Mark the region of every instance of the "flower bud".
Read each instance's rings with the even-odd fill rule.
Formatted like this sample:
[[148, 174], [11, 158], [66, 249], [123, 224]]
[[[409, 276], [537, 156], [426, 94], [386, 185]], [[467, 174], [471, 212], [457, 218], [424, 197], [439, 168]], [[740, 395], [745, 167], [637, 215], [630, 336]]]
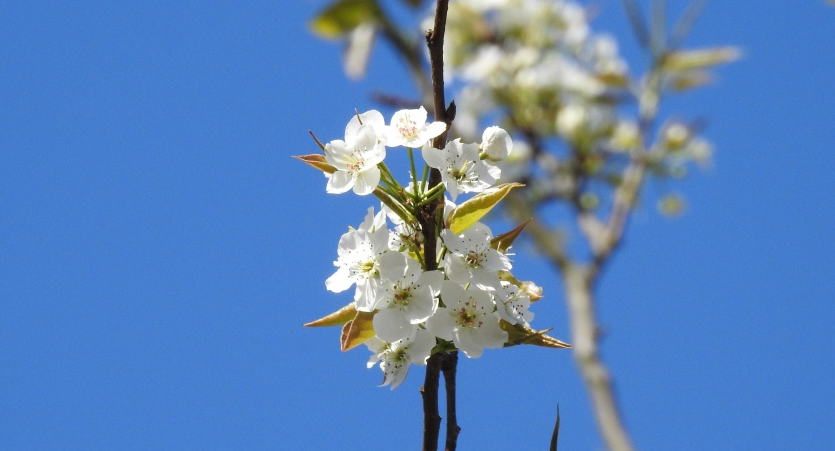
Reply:
[[577, 133], [583, 129], [587, 121], [588, 117], [586, 109], [583, 105], [577, 104], [567, 104], [559, 112], [556, 124], [558, 132], [562, 135], [573, 139]]
[[691, 131], [683, 124], [677, 122], [671, 124], [665, 128], [663, 133], [664, 143], [667, 148], [671, 150], [679, 150], [691, 139]]
[[503, 129], [497, 126], [490, 126], [483, 133], [481, 146], [481, 150], [485, 153], [487, 158], [492, 161], [500, 161], [506, 159], [512, 150], [513, 144], [512, 140], [508, 133]]

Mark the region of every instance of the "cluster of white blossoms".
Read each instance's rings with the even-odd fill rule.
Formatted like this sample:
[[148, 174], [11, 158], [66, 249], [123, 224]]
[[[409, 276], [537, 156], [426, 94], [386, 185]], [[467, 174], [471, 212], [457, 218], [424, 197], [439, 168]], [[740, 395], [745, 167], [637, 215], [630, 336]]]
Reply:
[[[362, 196], [380, 189], [389, 200], [376, 214], [371, 207], [363, 222], [343, 235], [337, 249], [336, 272], [325, 281], [326, 289], [339, 293], [354, 287], [353, 303], [348, 307], [357, 312], [357, 318], [370, 318], [373, 334], [364, 341], [373, 354], [368, 363], [369, 368], [379, 363], [384, 375], [383, 384], [395, 388], [404, 380], [411, 364], [424, 365], [433, 350], [459, 349], [469, 358], [481, 357], [484, 348], [500, 348], [509, 342], [508, 326], [529, 330], [531, 293], [536, 297], [539, 293], [510, 275], [511, 262], [496, 243], [491, 228], [475, 220], [457, 234], [447, 225], [458, 206], [454, 203], [462, 193], [490, 196], [501, 170], [490, 163], [507, 158], [512, 148], [512, 138], [500, 127], [489, 127], [484, 131], [481, 143], [463, 143], [458, 139], [448, 142], [443, 149], [433, 148], [431, 140], [444, 132], [447, 126], [442, 122], [427, 122], [427, 112], [422, 108], [397, 111], [387, 126], [381, 113], [374, 110], [355, 115], [346, 126], [344, 140], [335, 140], [323, 145], [325, 162], [332, 167], [325, 171], [328, 178], [327, 191], [331, 193], [353, 192]], [[449, 194], [444, 203], [438, 247], [437, 270], [427, 270], [418, 216], [421, 206], [433, 200], [440, 201], [444, 192]], [[399, 147], [420, 148], [425, 161], [424, 180], [411, 173], [411, 182], [404, 187], [396, 182], [383, 162], [387, 147]], [[439, 170], [443, 184], [429, 190], [425, 179], [430, 167]], [[391, 208], [392, 199], [397, 205], [397, 212]]]
[[[481, 123], [503, 117], [509, 131], [526, 137], [500, 166], [503, 172], [503, 181], [525, 180], [530, 194], [537, 199], [571, 198], [579, 185], [594, 192], [590, 198], [612, 198], [604, 186], [618, 180], [630, 156], [642, 153], [654, 176], [680, 178], [687, 174], [686, 166], [693, 162], [704, 165], [710, 160], [712, 148], [709, 142], [698, 135], [700, 125], [674, 121], [652, 127], [658, 134], [652, 139], [650, 129], [639, 127], [640, 118], [656, 117], [660, 92], [687, 90], [707, 82], [711, 78], [703, 69], [735, 59], [739, 52], [727, 48], [679, 52], [670, 50], [653, 71], [639, 77], [633, 75], [619, 52], [617, 41], [610, 35], [592, 32], [587, 8], [571, 0], [450, 0], [444, 50], [445, 74], [456, 92], [456, 132], [465, 137], [476, 137]], [[577, 181], [577, 166], [583, 166], [586, 175], [604, 183], [587, 184]], [[427, 17], [422, 29], [429, 28], [432, 17]]]
[[[450, 2], [445, 43], [445, 59], [448, 78], [459, 78], [465, 82], [463, 90], [455, 97], [458, 105], [457, 127], [466, 137], [472, 134], [483, 114], [492, 110], [510, 107], [515, 111], [515, 121], [525, 127], [535, 125], [539, 130], [546, 121], [551, 129], [545, 131], [571, 134], [577, 129], [577, 110], [582, 110], [581, 116], [608, 116], [593, 110], [603, 106], [593, 100], [607, 93], [612, 86], [623, 87], [628, 66], [619, 55], [617, 43], [611, 36], [591, 33], [585, 9], [579, 4], [568, 1], [540, 0], [455, 0]], [[556, 123], [560, 109], [566, 109], [564, 122], [568, 127]]]

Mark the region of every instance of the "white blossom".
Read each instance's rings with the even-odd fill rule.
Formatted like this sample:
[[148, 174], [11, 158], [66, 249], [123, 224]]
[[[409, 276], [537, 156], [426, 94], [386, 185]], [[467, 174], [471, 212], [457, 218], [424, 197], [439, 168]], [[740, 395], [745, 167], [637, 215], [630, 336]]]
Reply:
[[443, 339], [454, 342], [455, 346], [471, 358], [481, 357], [484, 348], [501, 348], [508, 339], [507, 333], [499, 327], [499, 319], [494, 313], [495, 306], [489, 293], [471, 285], [466, 289], [453, 281], [447, 280], [442, 285], [441, 296], [446, 307], [439, 307], [437, 312], [425, 323], [428, 330]]
[[376, 306], [378, 310], [373, 319], [373, 326], [378, 337], [388, 342], [392, 342], [408, 336], [421, 323], [431, 317], [438, 307], [437, 295], [440, 290], [444, 275], [439, 271], [423, 271], [418, 262], [398, 252], [388, 252], [381, 257], [380, 275], [383, 282], [380, 299]]
[[412, 334], [402, 339], [392, 342], [386, 342], [375, 336], [366, 342], [367, 347], [374, 353], [367, 363], [369, 369], [379, 362], [384, 375], [382, 386], [390, 385], [392, 390], [401, 384], [405, 379], [411, 364], [424, 365], [432, 350], [435, 345], [435, 339], [433, 335], [425, 330], [417, 329]]
[[426, 144], [422, 150], [423, 158], [430, 167], [439, 169], [444, 183], [454, 201], [459, 193], [482, 192], [496, 183], [501, 173], [498, 167], [487, 164], [479, 158], [477, 144], [469, 144], [461, 143], [459, 139], [448, 142], [443, 151]]
[[446, 130], [446, 123], [438, 121], [430, 123], [426, 123], [427, 115], [426, 111], [422, 106], [418, 109], [397, 111], [393, 116], [388, 129], [387, 142], [387, 146], [391, 147], [402, 146], [413, 148], [419, 148], [431, 139], [437, 137]]
[[339, 269], [325, 281], [326, 288], [333, 292], [341, 292], [356, 284], [354, 303], [357, 310], [361, 311], [370, 312], [374, 310], [381, 294], [380, 267], [380, 257], [388, 251], [389, 231], [384, 227], [374, 229], [375, 217], [370, 209], [367, 217], [359, 229], [351, 230], [341, 236], [337, 250], [338, 258], [333, 264]]
[[531, 302], [529, 296], [515, 285], [503, 281], [498, 289], [493, 294], [499, 316], [506, 321], [511, 324], [521, 323], [527, 325], [533, 320], [534, 314], [528, 310]]
[[440, 233], [445, 246], [449, 251], [444, 259], [447, 278], [461, 284], [472, 283], [484, 290], [493, 290], [500, 285], [497, 272], [501, 270], [511, 270], [510, 260], [506, 256], [490, 246], [490, 242], [493, 236], [489, 227], [481, 223], [476, 223], [457, 235], [447, 228]]
[[327, 186], [327, 193], [343, 193], [351, 189], [358, 195], [367, 195], [374, 191], [380, 180], [380, 171], [376, 165], [384, 160], [386, 154], [385, 147], [378, 140], [373, 125], [362, 125], [354, 130], [349, 123], [346, 133], [345, 140], [334, 140], [325, 145], [324, 149], [326, 161], [336, 169], [334, 173], [330, 174]]

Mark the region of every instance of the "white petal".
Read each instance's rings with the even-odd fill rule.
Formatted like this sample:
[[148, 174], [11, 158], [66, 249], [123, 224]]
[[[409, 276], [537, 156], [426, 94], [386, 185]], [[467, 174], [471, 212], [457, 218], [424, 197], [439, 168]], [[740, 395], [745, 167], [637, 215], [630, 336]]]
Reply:
[[471, 282], [471, 275], [468, 267], [465, 262], [463, 257], [459, 255], [452, 255], [448, 254], [445, 267], [447, 276], [450, 280], [460, 284], [465, 284]]
[[419, 278], [419, 284], [425, 286], [427, 285], [431, 287], [434, 295], [438, 295], [440, 292], [442, 284], [444, 279], [444, 275], [442, 271], [428, 271], [422, 273]]
[[417, 329], [414, 341], [410, 347], [409, 356], [412, 363], [419, 365], [424, 365], [436, 343], [434, 335], [425, 330]]
[[373, 325], [375, 333], [382, 339], [389, 342], [393, 342], [404, 338], [410, 335], [416, 326], [411, 325], [398, 309], [389, 308], [378, 311], [373, 318]]
[[385, 128], [385, 120], [382, 114], [376, 110], [370, 110], [359, 115], [354, 114], [345, 129], [345, 135], [346, 141], [350, 141], [356, 137], [357, 132], [362, 125], [369, 125], [373, 127], [377, 135], [377, 138], [381, 138]]
[[426, 321], [425, 325], [427, 330], [436, 336], [445, 340], [452, 341], [453, 339], [453, 330], [454, 322], [450, 310], [444, 307], [439, 307], [433, 316]]
[[386, 252], [379, 258], [379, 271], [382, 279], [392, 281], [398, 281], [403, 278], [407, 267], [407, 257], [399, 252]]
[[354, 300], [355, 308], [359, 311], [366, 312], [370, 312], [374, 311], [381, 296], [377, 279], [371, 279], [361, 280], [363, 279], [357, 281], [357, 287], [355, 293]]
[[349, 191], [354, 185], [354, 178], [348, 173], [344, 171], [335, 171], [328, 180], [326, 191], [329, 193], [339, 194]]
[[353, 185], [353, 191], [358, 195], [366, 195], [372, 193], [379, 183], [381, 174], [379, 169], [375, 166], [363, 172], [358, 175]]
[[483, 347], [478, 343], [474, 337], [475, 330], [470, 328], [459, 328], [455, 330], [453, 340], [456, 347], [462, 351], [469, 358], [479, 358], [483, 353]]
[[354, 280], [350, 276], [349, 271], [347, 267], [340, 267], [337, 271], [326, 280], [325, 283], [327, 290], [337, 293], [344, 291], [354, 284]]
[[424, 322], [434, 314], [438, 307], [438, 302], [429, 286], [424, 286], [419, 288], [415, 291], [409, 304], [404, 310], [403, 315], [405, 320], [412, 324], [418, 324]]
[[494, 316], [490, 315], [484, 318], [484, 321], [480, 327], [474, 330], [473, 337], [482, 347], [495, 349], [503, 347], [508, 338], [507, 332], [501, 329], [498, 319]]
[[442, 134], [446, 129], [446, 123], [439, 121], [437, 121], [427, 125], [423, 131], [420, 134], [422, 139], [428, 140], [432, 139]]
[[430, 143], [426, 143], [422, 148], [422, 155], [427, 165], [433, 168], [438, 169], [444, 167], [445, 163], [443, 155], [443, 151], [432, 147]]

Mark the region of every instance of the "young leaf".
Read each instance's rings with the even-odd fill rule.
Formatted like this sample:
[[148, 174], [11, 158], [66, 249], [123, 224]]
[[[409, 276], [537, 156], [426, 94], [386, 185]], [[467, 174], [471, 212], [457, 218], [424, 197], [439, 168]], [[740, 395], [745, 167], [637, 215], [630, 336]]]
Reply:
[[513, 346], [523, 344], [527, 344], [558, 349], [565, 348], [571, 348], [571, 345], [555, 338], [546, 335], [551, 329], [537, 331], [521, 323], [513, 325], [503, 320], [500, 320], [500, 327], [508, 333], [508, 341], [504, 346]]
[[492, 248], [497, 250], [502, 253], [506, 253], [506, 252], [528, 223], [530, 223], [531, 219], [521, 224], [512, 230], [508, 232], [498, 235], [492, 239], [490, 244]]
[[341, 325], [346, 323], [356, 316], [356, 310], [353, 302], [340, 309], [326, 316], [311, 322], [304, 324], [305, 327], [321, 327]]
[[313, 167], [327, 173], [334, 173], [337, 169], [327, 163], [324, 155], [316, 154], [309, 154], [311, 155], [297, 156], [292, 157], [300, 160]]
[[311, 21], [310, 26], [312, 32], [322, 38], [327, 39], [338, 39], [358, 26], [363, 23], [374, 23], [380, 18], [380, 11], [377, 3], [373, 0], [338, 0], [332, 4]]
[[375, 335], [372, 321], [374, 313], [368, 312], [364, 312], [358, 311], [355, 317], [343, 326], [341, 337], [341, 351], [347, 351], [363, 343]]
[[450, 214], [449, 227], [453, 233], [457, 234], [461, 233], [484, 216], [508, 194], [512, 188], [519, 187], [525, 185], [518, 183], [503, 184], [488, 192], [481, 193], [468, 200], [460, 205]]
[[665, 70], [675, 72], [687, 71], [697, 69], [701, 69], [731, 62], [739, 58], [742, 55], [739, 49], [732, 47], [719, 47], [715, 48], [683, 51], [673, 51], [668, 53], [662, 58], [661, 67]]

